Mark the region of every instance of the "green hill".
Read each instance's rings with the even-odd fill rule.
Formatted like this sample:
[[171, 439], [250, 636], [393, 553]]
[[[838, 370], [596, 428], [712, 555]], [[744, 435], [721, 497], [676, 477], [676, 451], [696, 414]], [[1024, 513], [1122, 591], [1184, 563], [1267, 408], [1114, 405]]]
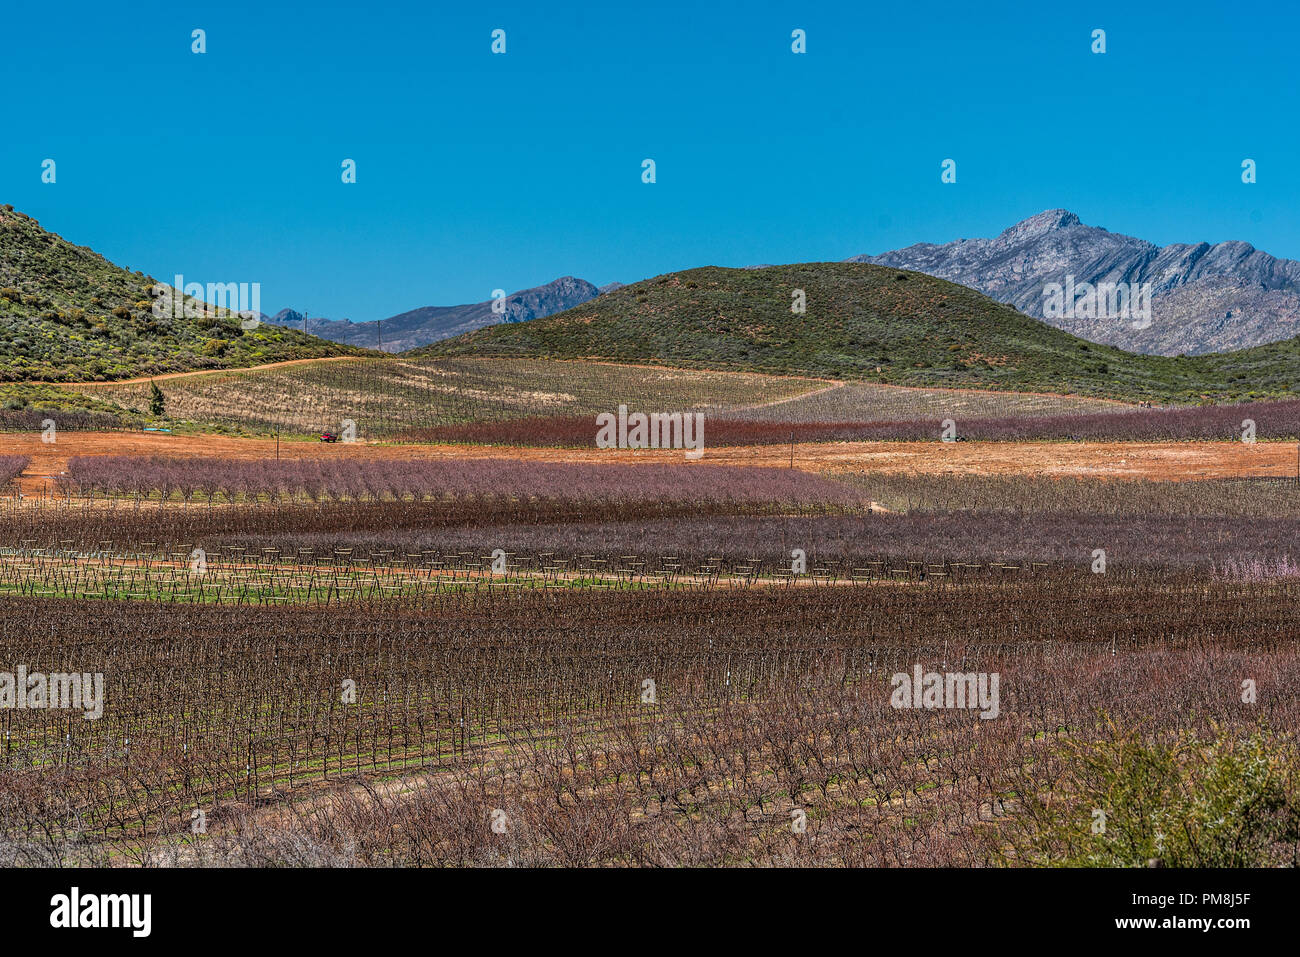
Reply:
[[[891, 384], [1073, 393], [1138, 400], [1177, 401], [1220, 400], [1300, 393], [1300, 338], [1235, 352], [1188, 358], [1138, 355], [1077, 338], [965, 287], [919, 273], [859, 263], [812, 263], [752, 269], [700, 268], [659, 276], [617, 290], [562, 313], [528, 322], [495, 325], [406, 354], [585, 358], [865, 380]], [[806, 313], [791, 313], [792, 295], [797, 288], [806, 294]]]
[[152, 314], [154, 278], [122, 269], [87, 248], [76, 246], [45, 230], [33, 219], [4, 204], [0, 209], [0, 382], [32, 380], [61, 382], [109, 380], [200, 369], [237, 368], [284, 360], [365, 353], [359, 350], [265, 323], [252, 330], [242, 330], [238, 318], [224, 310], [206, 309], [204, 316], [159, 319]]

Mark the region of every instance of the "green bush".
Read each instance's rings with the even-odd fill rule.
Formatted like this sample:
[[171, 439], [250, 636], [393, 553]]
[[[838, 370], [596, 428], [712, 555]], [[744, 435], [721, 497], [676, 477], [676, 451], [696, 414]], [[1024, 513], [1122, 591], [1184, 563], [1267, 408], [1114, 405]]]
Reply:
[[1111, 724], [1105, 739], [1065, 744], [1060, 755], [1065, 761], [1063, 777], [1025, 803], [1020, 823], [1028, 825], [1014, 852], [1017, 861], [1053, 866], [1145, 867], [1249, 867], [1295, 865], [1300, 861], [1300, 761], [1292, 738], [1258, 730], [1247, 736], [1215, 728], [1215, 741], [1203, 741], [1186, 732], [1174, 737], [1147, 739], [1138, 730], [1121, 731]]

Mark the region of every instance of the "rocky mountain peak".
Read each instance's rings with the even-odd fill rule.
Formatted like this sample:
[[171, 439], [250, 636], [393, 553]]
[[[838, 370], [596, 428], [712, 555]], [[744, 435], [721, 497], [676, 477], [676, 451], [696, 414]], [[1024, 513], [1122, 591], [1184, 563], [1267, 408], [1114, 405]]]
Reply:
[[[1161, 247], [1142, 239], [1083, 224], [1078, 216], [1064, 209], [1050, 209], [1015, 224], [992, 239], [959, 240], [941, 245], [922, 243], [874, 256], [856, 256], [850, 260], [913, 270], [964, 284], [1078, 336], [1137, 352], [1171, 355], [1227, 351], [1291, 338], [1300, 332], [1300, 262], [1275, 258], [1242, 241], [1184, 243]], [[1059, 314], [1049, 291], [1057, 287], [1120, 289], [1145, 296], [1144, 317], [1100, 315], [1095, 309], [1067, 304]]]
[[1024, 241], [1039, 237], [1054, 231], [1082, 225], [1078, 215], [1064, 209], [1051, 209], [1032, 216], [1004, 230], [999, 236], [999, 240]]

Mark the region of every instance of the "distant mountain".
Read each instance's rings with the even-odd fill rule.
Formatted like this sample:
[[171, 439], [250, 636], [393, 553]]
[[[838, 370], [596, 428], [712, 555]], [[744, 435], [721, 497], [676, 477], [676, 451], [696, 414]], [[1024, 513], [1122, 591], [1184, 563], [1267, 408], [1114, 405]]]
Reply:
[[[600, 289], [585, 280], [566, 275], [545, 285], [511, 293], [494, 312], [494, 300], [455, 306], [427, 306], [408, 311], [377, 322], [356, 322], [308, 317], [307, 328], [311, 334], [336, 342], [393, 352], [402, 352], [491, 325], [524, 321], [551, 315], [584, 303], [621, 284], [614, 283]], [[294, 310], [285, 309], [266, 320], [274, 324], [302, 329], [303, 316]]]
[[[1227, 351], [1287, 339], [1300, 334], [1300, 262], [1275, 258], [1243, 242], [1181, 244], [1159, 247], [1150, 242], [1082, 224], [1078, 215], [1056, 208], [1024, 220], [991, 239], [963, 239], [941, 245], [924, 243], [877, 255], [859, 255], [848, 260], [914, 270], [967, 285], [1082, 338], [1139, 352], [1169, 356]], [[1096, 314], [1113, 311], [1088, 306], [1086, 284], [1150, 284], [1150, 313], [1148, 318]], [[1078, 299], [1072, 311], [1064, 301], [1069, 276]], [[1066, 304], [1066, 315], [1049, 315], [1053, 306]], [[1062, 286], [1062, 295], [1053, 302], [1054, 283]], [[1111, 298], [1112, 307], [1123, 300]]]
[[[1230, 353], [1183, 358], [1142, 355], [1084, 341], [968, 287], [917, 272], [853, 263], [807, 263], [751, 269], [701, 268], [667, 274], [633, 284], [559, 314], [523, 323], [494, 325], [420, 349], [417, 356], [502, 356], [600, 360], [684, 367], [822, 376], [902, 385], [1074, 393], [1117, 398], [1192, 401], [1290, 394], [1300, 391], [1300, 339]], [[792, 313], [793, 302], [805, 303], [806, 312]]]
[[279, 311], [273, 316], [267, 316], [264, 314], [260, 315], [263, 322], [269, 322], [276, 325], [301, 328], [304, 320], [303, 314], [287, 308]]
[[89, 248], [74, 245], [41, 227], [37, 221], [6, 204], [0, 206], [0, 381], [100, 381], [201, 369], [237, 368], [285, 360], [352, 354], [355, 350], [298, 332], [264, 325], [246, 330], [237, 314], [187, 297], [190, 316], [168, 286], [161, 301], [177, 307], [155, 316], [154, 278], [117, 266]]

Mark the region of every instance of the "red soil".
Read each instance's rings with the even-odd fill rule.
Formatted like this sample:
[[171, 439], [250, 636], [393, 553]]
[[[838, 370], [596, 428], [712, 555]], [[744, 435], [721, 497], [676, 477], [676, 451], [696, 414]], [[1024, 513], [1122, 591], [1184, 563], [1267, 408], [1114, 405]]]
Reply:
[[[834, 473], [868, 471], [931, 474], [1089, 476], [1128, 479], [1179, 480], [1249, 476], [1295, 476], [1297, 451], [1292, 444], [1261, 442], [1250, 445], [1237, 442], [1083, 443], [944, 443], [936, 442], [856, 442], [813, 444], [794, 447], [794, 466], [808, 471]], [[276, 440], [209, 435], [173, 435], [158, 433], [85, 433], [64, 431], [55, 444], [43, 444], [38, 433], [0, 435], [0, 454], [24, 454], [33, 458], [19, 482], [25, 493], [32, 494], [65, 469], [69, 456], [105, 454], [208, 456], [251, 460], [276, 457]], [[504, 457], [543, 462], [685, 462], [682, 451], [514, 448], [501, 446], [330, 444], [297, 441], [279, 443], [281, 458], [378, 458], [399, 460]], [[700, 461], [710, 464], [789, 466], [791, 452], [788, 446], [708, 448]]]

